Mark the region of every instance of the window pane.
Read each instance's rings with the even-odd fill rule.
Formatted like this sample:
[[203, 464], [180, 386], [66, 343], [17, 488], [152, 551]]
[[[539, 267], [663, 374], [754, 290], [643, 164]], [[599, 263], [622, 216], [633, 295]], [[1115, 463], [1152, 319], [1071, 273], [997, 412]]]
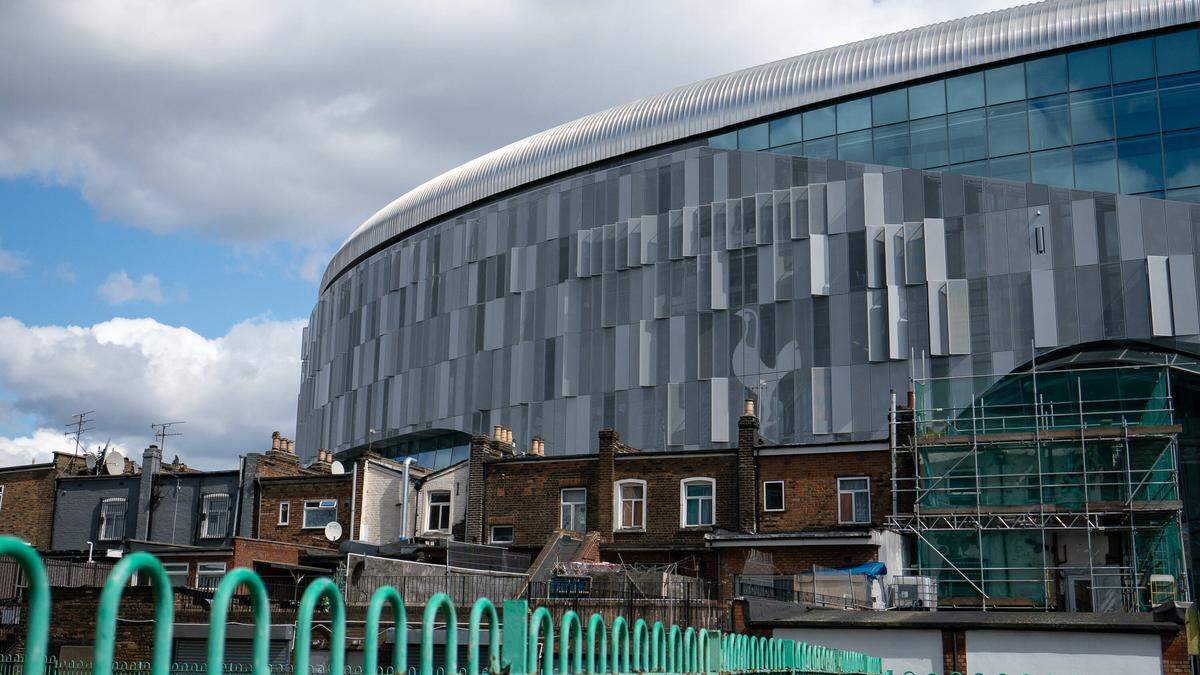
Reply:
[[1145, 80], [1114, 86], [1114, 104], [1115, 128], [1118, 136], [1131, 136], [1159, 132], [1159, 119], [1157, 105], [1157, 94], [1154, 80]]
[[976, 176], [981, 176], [986, 177], [988, 174], [987, 160], [984, 161], [970, 162], [950, 165], [947, 170], [954, 173]]
[[738, 148], [744, 150], [762, 150], [767, 148], [769, 143], [768, 126], [764, 123], [740, 129], [737, 131], [738, 137]]
[[853, 517], [853, 494], [844, 492], [839, 495], [839, 518], [843, 521], [850, 521]]
[[803, 144], [804, 148], [803, 156], [813, 158], [820, 158], [837, 159], [837, 138], [832, 136], [813, 141], [807, 141]]
[[988, 107], [988, 145], [990, 155], [994, 157], [1028, 151], [1028, 127], [1024, 100], [1017, 103]]
[[687, 505], [686, 524], [691, 525], [695, 525], [700, 523], [700, 500], [688, 500]]
[[1039, 150], [1070, 145], [1070, 127], [1068, 113], [1068, 98], [1065, 94], [1029, 100], [1029, 129], [1031, 150]]
[[1155, 37], [1158, 71], [1159, 76], [1171, 75], [1200, 69], [1200, 55], [1197, 44], [1197, 30], [1188, 30], [1177, 33]]
[[869, 496], [866, 492], [855, 494], [854, 507], [854, 521], [860, 523], [865, 523], [870, 521], [869, 508]]
[[627, 484], [622, 486], [621, 493], [623, 499], [641, 499], [643, 486], [637, 484]]
[[869, 98], [863, 98], [837, 104], [837, 130], [839, 134], [869, 128], [871, 124], [871, 103]]
[[1071, 93], [1070, 111], [1073, 143], [1080, 144], [1113, 138], [1113, 124], [1112, 101], [1108, 87]]
[[[917, 120], [910, 123], [910, 142], [911, 166], [921, 169], [945, 165], [948, 161], [946, 119], [943, 115], [932, 118]], [[877, 135], [881, 130], [876, 130]]]
[[692, 483], [686, 485], [686, 495], [689, 497], [712, 497], [712, 485], [708, 483]]
[[841, 489], [846, 490], [864, 490], [868, 488], [868, 480], [864, 478], [862, 479], [841, 479]]
[[1200, 126], [1200, 74], [1188, 74], [1159, 79], [1163, 131], [1169, 131]]
[[796, 114], [769, 122], [769, 139], [771, 147], [794, 143], [802, 140], [802, 115]]
[[1120, 186], [1122, 192], [1128, 194], [1163, 189], [1160, 138], [1156, 133], [1155, 135], [1118, 141], [1117, 145]]
[[949, 159], [950, 163], [960, 163], [984, 158], [987, 154], [986, 120], [983, 110], [972, 110], [954, 114], [948, 116]]
[[900, 90], [878, 94], [872, 97], [872, 122], [874, 126], [880, 126], [908, 120], [908, 93], [905, 88]]
[[1112, 66], [1113, 82], [1125, 82], [1154, 77], [1155, 73], [1154, 50], [1154, 41], [1150, 38], [1126, 41], [1111, 46]]
[[1191, 202], [1196, 203], [1200, 203], [1200, 188], [1196, 187], [1173, 190], [1166, 191], [1166, 198], [1171, 200]]
[[702, 524], [709, 525], [713, 523], [713, 500], [708, 499], [701, 502], [700, 517], [700, 523]]
[[1029, 159], [1027, 154], [1022, 154], [1001, 158], [994, 158], [989, 161], [989, 177], [1024, 182], [1030, 181]]
[[1164, 160], [1167, 188], [1187, 187], [1200, 184], [1200, 130], [1163, 134], [1163, 144]]
[[1067, 79], [1066, 56], [1061, 54], [1031, 61], [1026, 64], [1027, 80], [1026, 85], [1028, 94], [1030, 98], [1065, 92], [1067, 88]]
[[709, 142], [710, 147], [714, 148], [731, 150], [737, 148], [737, 131], [732, 131], [716, 136], [710, 137]]
[[874, 162], [895, 166], [909, 166], [909, 123], [902, 123], [874, 129]]
[[1025, 98], [1025, 77], [1024, 64], [1018, 63], [1011, 65], [990, 69], [985, 72], [987, 105], [991, 105], [1015, 101]]
[[803, 112], [803, 131], [805, 140], [833, 135], [836, 131], [836, 114], [833, 105], [822, 108]]
[[1072, 158], [1072, 152], [1070, 148], [1064, 148], [1031, 154], [1031, 177], [1033, 182], [1060, 187], [1074, 187], [1074, 180]]
[[1110, 80], [1108, 47], [1104, 46], [1068, 53], [1069, 84], [1072, 90], [1084, 89], [1109, 84]]
[[841, 134], [837, 137], [838, 143], [838, 159], [851, 161], [872, 162], [872, 136], [870, 128], [865, 130], [846, 134]]
[[1113, 144], [1108, 142], [1084, 146], [1078, 146], [1074, 148], [1074, 165], [1076, 186], [1080, 189], [1117, 192], [1117, 181], [1115, 161], [1113, 154]]
[[909, 87], [909, 102], [910, 118], [915, 119], [937, 115], [941, 115], [946, 112], [945, 91], [945, 82], [941, 80]]
[[983, 75], [982, 73], [973, 73], [956, 77], [948, 78], [946, 82], [947, 108], [949, 112], [954, 112], [983, 106], [985, 101]]

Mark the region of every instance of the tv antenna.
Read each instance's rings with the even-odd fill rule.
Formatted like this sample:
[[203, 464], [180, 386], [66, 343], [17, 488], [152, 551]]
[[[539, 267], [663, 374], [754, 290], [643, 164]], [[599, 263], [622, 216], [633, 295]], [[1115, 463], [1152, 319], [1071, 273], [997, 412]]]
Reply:
[[154, 435], [157, 440], [160, 452], [165, 452], [167, 437], [173, 437], [182, 436], [182, 432], [175, 432], [170, 429], [177, 425], [185, 424], [187, 422], [181, 421], [174, 421], [170, 422], [155, 423], [150, 426], [156, 431]]
[[85, 411], [72, 415], [71, 422], [64, 426], [69, 430], [63, 435], [74, 440], [75, 456], [79, 455], [83, 446], [82, 443], [83, 434], [94, 429], [94, 420], [92, 417], [95, 411]]

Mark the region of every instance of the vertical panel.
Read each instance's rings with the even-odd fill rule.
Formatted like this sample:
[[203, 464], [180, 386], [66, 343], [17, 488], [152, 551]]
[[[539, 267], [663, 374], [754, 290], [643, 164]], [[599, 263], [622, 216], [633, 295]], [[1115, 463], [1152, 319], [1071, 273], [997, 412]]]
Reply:
[[812, 234], [809, 241], [810, 253], [809, 259], [811, 295], [829, 295], [831, 291], [831, 277], [829, 267], [828, 236], [819, 234]]
[[863, 178], [864, 202], [864, 218], [866, 227], [881, 227], [885, 224], [884, 211], [883, 176], [879, 173], [864, 173]]
[[709, 382], [711, 393], [710, 415], [711, 425], [711, 443], [730, 443], [730, 428], [731, 430], [729, 403], [730, 396], [729, 391], [729, 381], [726, 377], [712, 378]]
[[831, 369], [825, 367], [811, 368], [812, 422], [812, 434], [831, 434], [831, 409], [832, 405], [831, 396]]
[[946, 291], [947, 305], [945, 317], [947, 324], [947, 348], [949, 353], [953, 355], [965, 355], [970, 353], [971, 339], [969, 303], [969, 289], [967, 280], [955, 279], [946, 282]]
[[1173, 326], [1174, 334], [1178, 336], [1194, 335], [1200, 333], [1200, 320], [1198, 314], [1194, 262], [1194, 256], [1187, 254], [1171, 255], [1168, 260], [1171, 292]]
[[791, 189], [783, 189], [774, 191], [773, 196], [774, 237], [773, 241], [777, 243], [790, 240], [792, 233], [792, 220]]
[[886, 225], [884, 229], [886, 284], [891, 285], [902, 285], [906, 284], [905, 266], [904, 225]]
[[717, 251], [712, 254], [711, 259], [712, 264], [711, 275], [711, 307], [715, 310], [728, 309], [729, 305], [728, 291], [729, 287], [729, 253], [725, 251]]
[[886, 232], [884, 226], [867, 225], [865, 233], [865, 243], [867, 282], [869, 288], [883, 289], [887, 284], [887, 259]]
[[682, 257], [696, 257], [699, 247], [699, 212], [697, 207], [684, 207], [682, 211]]
[[915, 285], [926, 281], [926, 269], [924, 236], [924, 222], [905, 222], [904, 227], [904, 259], [905, 283], [909, 285]]
[[1031, 298], [1034, 327], [1034, 343], [1037, 348], [1055, 347], [1059, 345], [1058, 332], [1055, 283], [1053, 270], [1032, 270], [1031, 275]]
[[872, 362], [881, 362], [889, 360], [889, 352], [887, 312], [887, 291], [883, 289], [870, 289], [865, 293], [866, 300], [868, 343], [868, 359]]
[[1074, 237], [1075, 264], [1079, 266], [1086, 265], [1093, 265], [1099, 262], [1098, 244], [1095, 214], [1095, 205], [1092, 199], [1073, 201], [1071, 205], [1072, 226]]
[[831, 427], [832, 433], [849, 433], [852, 429], [853, 390], [851, 383], [851, 368], [847, 366], [836, 366], [831, 369], [830, 386], [830, 397], [832, 412]]
[[1150, 294], [1152, 332], [1154, 336], [1169, 336], [1173, 334], [1170, 290], [1171, 290], [1168, 268], [1168, 258], [1164, 256], [1146, 256], [1147, 272]]
[[791, 236], [794, 240], [808, 237], [810, 233], [809, 216], [809, 190], [807, 186], [791, 187]]
[[924, 250], [926, 279], [932, 281], [938, 281], [947, 279], [947, 263], [945, 233], [945, 222], [939, 218], [925, 218], [924, 223]]
[[888, 327], [887, 331], [889, 355], [892, 360], [905, 360], [909, 358], [908, 324], [907, 301], [904, 286], [890, 285], [887, 288], [887, 313]]
[[946, 282], [931, 282], [926, 287], [928, 298], [927, 313], [929, 341], [929, 355], [934, 356], [943, 356], [949, 354], [948, 307], [947, 286]]

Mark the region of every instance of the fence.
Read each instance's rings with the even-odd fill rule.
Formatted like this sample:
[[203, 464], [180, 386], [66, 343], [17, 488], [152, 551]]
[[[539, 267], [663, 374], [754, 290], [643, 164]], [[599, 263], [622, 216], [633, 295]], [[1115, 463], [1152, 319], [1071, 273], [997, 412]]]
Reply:
[[785, 602], [802, 603], [844, 609], [868, 609], [872, 608], [871, 595], [871, 581], [864, 575], [843, 574], [825, 575], [810, 573], [795, 575], [735, 575], [735, 593], [740, 596], [770, 599]]
[[[585, 657], [588, 673], [764, 673], [881, 673], [881, 660], [864, 654], [781, 639], [688, 628], [617, 616], [609, 625], [595, 613], [584, 622], [578, 613], [567, 610], [558, 622], [559, 640], [555, 641], [555, 622], [547, 607], [530, 608], [527, 600], [504, 600], [499, 608], [483, 596], [470, 606], [467, 623], [467, 675], [507, 672], [516, 675], [584, 672]], [[148, 552], [134, 552], [120, 559], [100, 591], [93, 646], [92, 675], [131, 675], [113, 662], [119, 605], [134, 574], [150, 577], [154, 608], [152, 659], [143, 671], [155, 675], [171, 675], [174, 622], [173, 589], [160, 561]], [[208, 624], [206, 673], [214, 675], [230, 672], [225, 663], [226, 628], [230, 605], [238, 591], [250, 597], [253, 614], [252, 674], [269, 675], [270, 602], [260, 576], [248, 569], [238, 568], [227, 573], [214, 593]], [[329, 577], [312, 580], [303, 592], [297, 613], [290, 672], [311, 674], [310, 657], [317, 607], [329, 614], [329, 672], [342, 675], [346, 670], [346, 609], [339, 587]], [[25, 626], [25, 650], [20, 665], [22, 675], [45, 675], [53, 662], [47, 656], [51, 609], [48, 576], [37, 551], [14, 537], [0, 537], [0, 556], [15, 559], [28, 579], [28, 611]], [[445, 593], [433, 596], [422, 611], [419, 654], [415, 665], [419, 675], [435, 675], [434, 650], [435, 633], [441, 633], [445, 643], [443, 673], [458, 673], [459, 615], [455, 603]], [[379, 635], [386, 615], [395, 626], [408, 626], [404, 599], [394, 587], [386, 586], [375, 591], [365, 613], [362, 672], [371, 675], [390, 672], [379, 668]], [[392, 674], [408, 671], [408, 640], [397, 640], [390, 664]], [[481, 662], [481, 638], [486, 625], [487, 653]]]

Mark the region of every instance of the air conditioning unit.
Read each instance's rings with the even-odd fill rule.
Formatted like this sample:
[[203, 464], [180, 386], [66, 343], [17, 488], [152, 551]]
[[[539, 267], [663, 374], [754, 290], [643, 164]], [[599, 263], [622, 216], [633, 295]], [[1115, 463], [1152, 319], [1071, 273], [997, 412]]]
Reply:
[[892, 604], [896, 609], [915, 610], [933, 610], [937, 608], [937, 585], [936, 580], [930, 577], [916, 576], [897, 576], [892, 579], [891, 586]]

